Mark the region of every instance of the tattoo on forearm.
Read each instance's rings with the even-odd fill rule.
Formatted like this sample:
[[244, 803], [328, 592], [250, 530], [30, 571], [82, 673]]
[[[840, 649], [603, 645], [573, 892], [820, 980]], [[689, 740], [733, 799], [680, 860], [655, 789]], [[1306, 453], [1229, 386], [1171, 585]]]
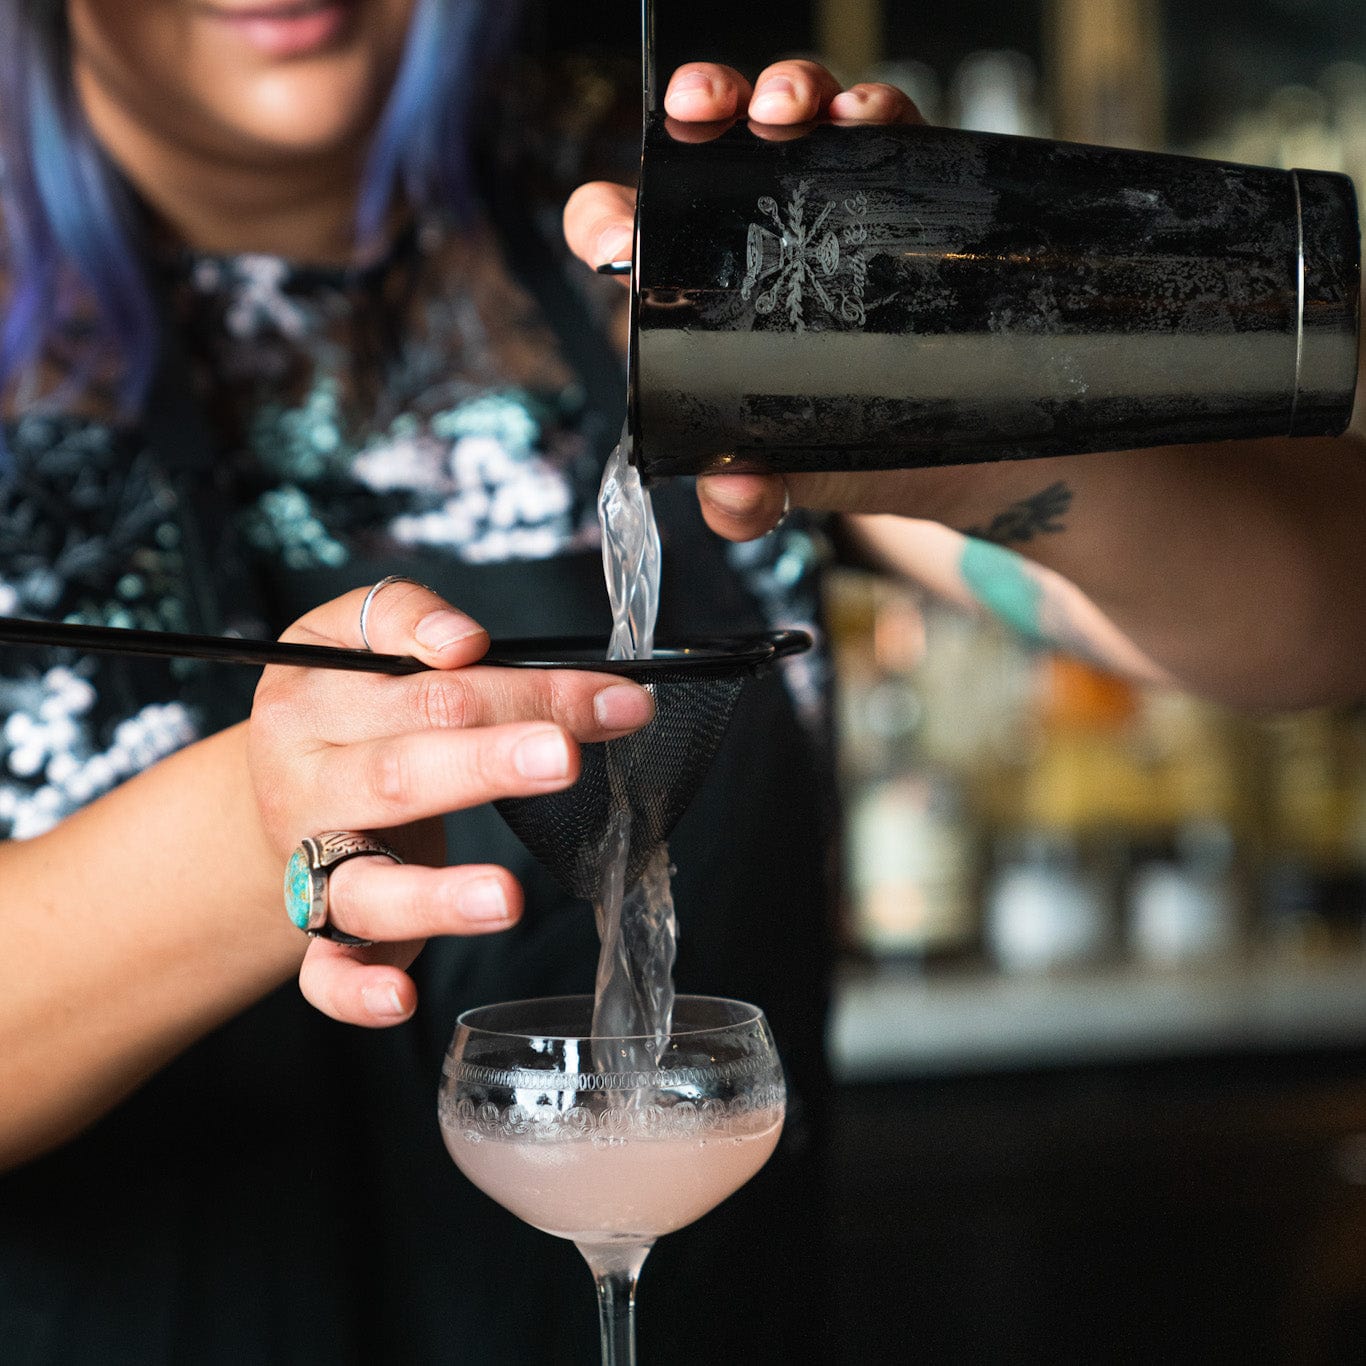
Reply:
[[1058, 481], [1030, 497], [1017, 501], [995, 516], [987, 527], [967, 527], [962, 534], [998, 545], [1023, 544], [1040, 535], [1065, 531], [1064, 519], [1073, 502], [1073, 492], [1064, 482]]
[[1111, 666], [1100, 647], [1075, 620], [1065, 596], [1047, 575], [1017, 552], [974, 535], [964, 541], [959, 566], [963, 582], [975, 601], [1025, 640], [1045, 648], [1058, 649], [1098, 665]]
[[1018, 553], [976, 537], [971, 537], [964, 542], [959, 568], [965, 585], [976, 601], [1023, 638], [1043, 646], [1050, 643], [1043, 624], [1044, 593], [1042, 584], [1027, 562]]

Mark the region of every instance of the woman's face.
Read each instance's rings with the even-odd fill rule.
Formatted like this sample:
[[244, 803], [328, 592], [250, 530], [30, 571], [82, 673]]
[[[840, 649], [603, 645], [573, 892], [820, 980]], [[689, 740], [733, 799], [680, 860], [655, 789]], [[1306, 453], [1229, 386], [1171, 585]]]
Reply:
[[75, 66], [85, 100], [113, 106], [145, 136], [166, 140], [200, 153], [249, 164], [333, 154], [364, 141], [383, 105], [398, 66], [415, 0], [67, 0]]

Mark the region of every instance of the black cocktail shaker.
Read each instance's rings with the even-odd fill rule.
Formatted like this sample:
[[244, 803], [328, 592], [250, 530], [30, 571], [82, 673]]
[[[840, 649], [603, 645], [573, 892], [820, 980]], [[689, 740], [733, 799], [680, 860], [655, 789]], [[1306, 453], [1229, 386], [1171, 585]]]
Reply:
[[634, 253], [629, 412], [633, 457], [647, 477], [694, 473], [724, 464], [781, 471], [915, 467], [1256, 436], [1338, 434], [1350, 421], [1357, 369], [1360, 250], [1355, 194], [1347, 177], [927, 127], [816, 126], [793, 136], [739, 122], [712, 137], [671, 125], [655, 107], [647, 52], [647, 100]]

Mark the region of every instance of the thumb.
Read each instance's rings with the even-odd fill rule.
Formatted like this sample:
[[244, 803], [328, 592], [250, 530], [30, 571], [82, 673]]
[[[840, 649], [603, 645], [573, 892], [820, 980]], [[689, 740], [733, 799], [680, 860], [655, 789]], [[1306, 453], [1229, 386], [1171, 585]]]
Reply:
[[764, 535], [773, 529], [781, 519], [789, 503], [789, 489], [782, 476], [751, 474], [716, 474], [699, 476], [696, 487], [703, 517], [711, 529], [724, 538], [734, 541], [748, 541]]
[[438, 593], [412, 580], [393, 577], [372, 587], [353, 590], [309, 612], [284, 633], [281, 639], [310, 641], [353, 648], [369, 648], [379, 653], [414, 656], [432, 668], [451, 669], [474, 663], [486, 653], [490, 642], [486, 630], [470, 617], [447, 603]]

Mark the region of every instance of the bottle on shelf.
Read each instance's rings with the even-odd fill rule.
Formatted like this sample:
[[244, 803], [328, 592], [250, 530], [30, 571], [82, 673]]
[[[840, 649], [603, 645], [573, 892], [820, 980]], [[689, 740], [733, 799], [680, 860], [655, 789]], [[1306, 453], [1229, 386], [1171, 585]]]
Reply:
[[1270, 755], [1270, 806], [1272, 821], [1261, 900], [1264, 931], [1272, 950], [1297, 956], [1360, 952], [1366, 945], [1366, 725], [1360, 715], [1324, 709], [1281, 718], [1267, 726]]
[[919, 599], [908, 590], [866, 580], [842, 591], [862, 595], [861, 605], [841, 612], [847, 625], [862, 619], [864, 625], [840, 651], [839, 693], [846, 802], [846, 939], [855, 952], [875, 958], [940, 963], [972, 954], [978, 939], [976, 829], [962, 776], [936, 747], [935, 738], [944, 727], [930, 720], [940, 700], [920, 672], [927, 658], [926, 624]]
[[1016, 769], [1012, 800], [998, 812], [985, 899], [985, 938], [990, 957], [1006, 971], [1038, 971], [1089, 966], [1117, 960], [1122, 948], [1121, 908], [1122, 886], [1130, 842], [1150, 819], [1142, 758], [1134, 743], [1135, 694], [1127, 684], [1083, 663], [1058, 656], [1043, 656], [1038, 663], [1038, 707], [1033, 722], [1033, 750]]
[[1177, 690], [1161, 689], [1143, 695], [1142, 728], [1153, 766], [1152, 810], [1157, 819], [1145, 823], [1145, 837], [1134, 841], [1125, 888], [1125, 926], [1129, 951], [1136, 960], [1156, 966], [1172, 966], [1223, 959], [1240, 952], [1247, 940], [1246, 913], [1250, 845], [1254, 820], [1255, 777], [1240, 725], [1220, 710]]

